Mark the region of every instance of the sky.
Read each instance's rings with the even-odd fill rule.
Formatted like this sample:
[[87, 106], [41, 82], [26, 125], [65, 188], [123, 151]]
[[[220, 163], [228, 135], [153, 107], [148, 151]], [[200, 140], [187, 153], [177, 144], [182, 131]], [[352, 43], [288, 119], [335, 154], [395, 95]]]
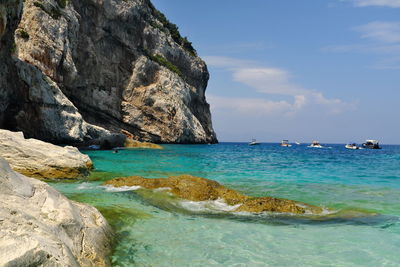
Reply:
[[169, 20], [178, 25], [182, 36], [187, 36], [199, 54], [206, 61], [210, 74], [210, 78], [206, 93], [207, 100], [211, 106], [213, 125], [220, 142], [248, 141], [254, 138], [262, 142], [279, 142], [283, 139], [304, 142], [318, 140], [322, 143], [341, 143], [354, 142], [361, 143], [367, 139], [376, 139], [385, 144], [400, 144], [400, 0], [217, 0], [152, 0], [153, 4], [166, 15]]

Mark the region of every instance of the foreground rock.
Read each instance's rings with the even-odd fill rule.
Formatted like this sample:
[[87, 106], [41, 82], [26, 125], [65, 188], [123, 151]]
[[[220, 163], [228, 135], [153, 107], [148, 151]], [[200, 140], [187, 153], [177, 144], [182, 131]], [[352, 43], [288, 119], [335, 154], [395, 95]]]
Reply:
[[[64, 1], [56, 0], [25, 0], [21, 21], [16, 29], [19, 19], [19, 12], [16, 7], [14, 12], [5, 16], [14, 19], [7, 26], [5, 39], [7, 43], [4, 68], [8, 68], [6, 84], [0, 91], [4, 96], [0, 110], [0, 128], [23, 131], [27, 136], [55, 143], [73, 144], [98, 138], [104, 134], [104, 129], [114, 133], [124, 129], [134, 134], [134, 139], [158, 143], [209, 143], [217, 141], [212, 125], [210, 111], [205, 95], [209, 74], [205, 62], [199, 57], [189, 41], [180, 35], [176, 26], [168, 21], [148, 0], [115, 1], [111, 0], [98, 1], [94, 0], [83, 1], [77, 0]], [[4, 0], [18, 6], [18, 0]], [[19, 58], [11, 59], [10, 50]], [[0, 22], [0, 37], [3, 31]]]
[[77, 148], [69, 146], [65, 147], [58, 146], [34, 139], [25, 139], [22, 132], [13, 132], [6, 130], [0, 130], [0, 156], [6, 159], [14, 170], [27, 176], [38, 178], [78, 178], [88, 175], [89, 171], [92, 167], [92, 163], [89, 157], [79, 152]]
[[0, 157], [0, 266], [109, 266], [107, 256], [110, 251], [112, 234], [110, 227], [104, 218], [94, 207], [71, 201], [46, 184], [38, 180], [26, 177], [13, 171], [5, 160]]
[[201, 201], [223, 199], [229, 205], [240, 205], [234, 212], [279, 212], [301, 214], [309, 213], [318, 214], [322, 212], [322, 208], [295, 201], [270, 197], [250, 197], [223, 186], [217, 182], [203, 178], [187, 175], [155, 179], [147, 179], [142, 177], [136, 176], [117, 178], [107, 181], [105, 185], [111, 185], [115, 187], [130, 186], [140, 186], [147, 189], [168, 188], [171, 193], [178, 197], [193, 201]]

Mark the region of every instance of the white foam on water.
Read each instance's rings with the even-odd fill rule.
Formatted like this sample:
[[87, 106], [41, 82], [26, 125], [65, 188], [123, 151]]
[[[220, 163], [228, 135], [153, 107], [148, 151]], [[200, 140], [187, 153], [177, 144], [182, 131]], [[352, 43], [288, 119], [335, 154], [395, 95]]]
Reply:
[[205, 211], [210, 212], [228, 212], [233, 211], [239, 207], [241, 206], [241, 204], [235, 205], [228, 205], [225, 201], [224, 199], [220, 198], [216, 200], [200, 201], [192, 201], [184, 200], [179, 202], [179, 205], [185, 209], [192, 211], [199, 212]]
[[141, 186], [127, 186], [115, 187], [110, 185], [102, 186], [104, 189], [105, 187], [105, 191], [110, 192], [119, 192], [132, 191], [137, 190], [141, 188]]
[[152, 191], [157, 192], [168, 191], [172, 189], [169, 187], [159, 187], [161, 188], [157, 188]]
[[79, 186], [78, 185], [76, 189], [79, 190], [93, 189], [95, 187], [90, 183], [88, 182], [85, 182], [81, 183]]

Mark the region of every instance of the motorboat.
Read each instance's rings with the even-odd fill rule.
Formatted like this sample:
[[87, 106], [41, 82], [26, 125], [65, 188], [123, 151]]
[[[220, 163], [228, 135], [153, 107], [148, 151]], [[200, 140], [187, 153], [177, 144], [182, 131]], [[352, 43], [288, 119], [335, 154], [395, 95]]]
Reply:
[[379, 141], [375, 140], [366, 140], [366, 142], [362, 144], [363, 149], [364, 148], [371, 149], [381, 149], [380, 144], [379, 146]]
[[99, 150], [101, 148], [100, 145], [91, 145], [87, 147], [90, 149], [95, 150]]
[[282, 140], [281, 142], [281, 146], [284, 147], [290, 147], [293, 145], [289, 144], [289, 141], [287, 140]]
[[251, 139], [253, 140], [249, 143], [247, 144], [251, 146], [255, 145], [259, 145], [260, 143], [255, 140], [257, 139]]
[[323, 148], [323, 146], [319, 143], [320, 142], [315, 140], [313, 141], [312, 142], [308, 147], [315, 148]]
[[297, 141], [295, 143], [296, 145], [300, 145], [301, 143]]
[[349, 143], [351, 144], [346, 144], [345, 147], [347, 149], [351, 149], [355, 150], [357, 149], [361, 149], [363, 148], [359, 146], [358, 147], [356, 143]]

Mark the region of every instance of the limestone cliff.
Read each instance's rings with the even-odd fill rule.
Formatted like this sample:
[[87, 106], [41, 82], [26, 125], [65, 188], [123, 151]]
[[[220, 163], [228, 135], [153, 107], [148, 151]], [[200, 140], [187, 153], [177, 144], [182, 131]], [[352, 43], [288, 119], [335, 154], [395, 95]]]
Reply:
[[34, 137], [44, 140], [57, 143], [82, 143], [89, 140], [112, 138], [116, 139], [116, 135], [100, 127], [89, 124], [83, 120], [81, 115], [71, 101], [65, 96], [56, 83], [42, 73], [39, 69], [32, 65], [16, 58], [17, 46], [14, 39], [14, 34], [20, 19], [22, 8], [22, 1], [18, 0], [4, 0], [0, 2], [0, 128], [23, 131], [27, 137]]
[[[206, 65], [197, 55], [190, 42], [180, 36], [176, 26], [168, 21], [148, 0], [25, 0], [21, 22], [15, 32], [16, 52], [19, 59], [18, 71], [23, 78], [23, 85], [29, 88], [40, 87], [39, 94], [26, 96], [24, 100], [15, 98], [14, 106], [8, 109], [8, 118], [12, 118], [13, 125], [9, 127], [24, 131], [29, 136], [56, 142], [85, 141], [101, 135], [100, 130], [91, 125], [97, 125], [111, 131], [118, 132], [122, 129], [130, 132], [139, 140], [164, 143], [205, 143], [216, 142], [216, 137], [212, 127], [210, 111], [205, 98], [205, 92], [209, 76]], [[61, 99], [62, 105], [47, 102], [43, 100], [49, 92], [57, 96], [50, 99]], [[60, 106], [64, 108], [59, 117], [67, 115], [76, 119], [67, 121], [54, 115], [54, 109], [59, 110]], [[35, 102], [33, 111], [26, 107]], [[46, 126], [42, 132], [38, 129], [37, 125]], [[56, 134], [51, 133], [51, 128], [55, 129]]]

